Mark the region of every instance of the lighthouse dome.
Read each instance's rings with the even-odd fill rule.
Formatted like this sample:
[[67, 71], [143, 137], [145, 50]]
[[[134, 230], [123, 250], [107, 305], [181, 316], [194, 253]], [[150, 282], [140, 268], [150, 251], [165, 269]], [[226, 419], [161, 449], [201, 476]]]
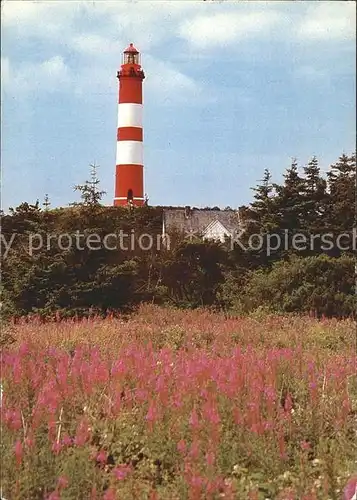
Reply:
[[124, 52], [125, 53], [137, 53], [135, 54], [139, 53], [137, 49], [134, 47], [133, 43], [130, 43], [129, 47], [126, 48]]

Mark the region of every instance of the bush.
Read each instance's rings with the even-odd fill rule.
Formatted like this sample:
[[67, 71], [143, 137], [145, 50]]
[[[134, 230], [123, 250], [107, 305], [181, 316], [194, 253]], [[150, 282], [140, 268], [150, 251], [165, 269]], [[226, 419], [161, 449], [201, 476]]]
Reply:
[[260, 270], [252, 272], [235, 305], [246, 311], [250, 311], [262, 306], [273, 312], [285, 312], [313, 313], [318, 316], [337, 317], [355, 316], [357, 303], [355, 292], [354, 258], [347, 256], [343, 256], [339, 258], [332, 258], [325, 255], [303, 258], [294, 257], [287, 261], [280, 261], [274, 264], [270, 271]]

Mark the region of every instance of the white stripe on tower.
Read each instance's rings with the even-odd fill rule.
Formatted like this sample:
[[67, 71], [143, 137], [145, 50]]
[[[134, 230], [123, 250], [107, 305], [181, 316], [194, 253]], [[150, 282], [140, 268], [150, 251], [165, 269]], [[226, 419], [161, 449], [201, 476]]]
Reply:
[[135, 127], [142, 128], [143, 122], [142, 118], [143, 112], [143, 105], [134, 103], [119, 103], [118, 108], [118, 128], [125, 127]]
[[124, 51], [124, 58], [121, 69], [118, 73], [119, 85], [119, 94], [117, 140], [116, 165], [116, 176], [114, 205], [126, 205], [129, 203], [136, 205], [143, 205], [144, 197], [143, 172], [143, 115], [142, 92], [142, 82], [144, 78], [144, 74], [139, 63], [139, 53], [132, 44]]
[[116, 162], [118, 166], [122, 164], [127, 165], [143, 165], [143, 145], [142, 141], [126, 140], [118, 140], [117, 143], [117, 149]]

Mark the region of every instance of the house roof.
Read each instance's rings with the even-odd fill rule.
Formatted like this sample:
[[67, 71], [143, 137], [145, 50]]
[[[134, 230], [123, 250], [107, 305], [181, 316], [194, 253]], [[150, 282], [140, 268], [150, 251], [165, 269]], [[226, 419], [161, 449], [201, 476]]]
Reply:
[[175, 229], [179, 231], [186, 232], [204, 233], [208, 227], [218, 220], [231, 235], [241, 226], [240, 215], [238, 210], [226, 210], [202, 209], [186, 207], [184, 208], [178, 207], [180, 208], [163, 208], [163, 217], [164, 229], [167, 233], [170, 229]]
[[209, 223], [209, 224], [204, 230], [204, 234], [214, 233], [218, 231], [218, 232], [225, 233], [230, 233], [230, 231], [218, 220], [213, 220], [213, 221]]

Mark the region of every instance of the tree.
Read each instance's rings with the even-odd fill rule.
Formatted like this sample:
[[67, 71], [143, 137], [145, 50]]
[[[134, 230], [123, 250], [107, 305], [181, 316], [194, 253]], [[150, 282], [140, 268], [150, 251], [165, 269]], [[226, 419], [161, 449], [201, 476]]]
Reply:
[[188, 307], [211, 306], [217, 303], [221, 285], [224, 280], [224, 269], [228, 261], [228, 255], [221, 244], [212, 241], [194, 243], [183, 241], [180, 245], [172, 251], [162, 256], [162, 285], [166, 287], [169, 300], [176, 305], [184, 307]]
[[89, 206], [91, 207], [99, 205], [101, 200], [103, 196], [106, 192], [99, 189], [100, 180], [97, 176], [97, 170], [99, 166], [95, 164], [90, 164], [91, 171], [90, 172], [90, 180], [85, 181], [85, 183], [81, 185], [74, 186], [74, 190], [80, 192], [82, 201], [81, 203], [74, 203], [71, 205], [76, 205]]
[[[320, 168], [318, 162], [318, 160], [315, 155], [304, 168], [304, 172], [305, 176], [304, 181], [303, 197], [302, 222], [303, 229], [308, 233], [317, 235], [324, 231], [326, 224], [325, 219], [327, 195], [326, 188], [327, 184], [325, 179], [320, 175]], [[320, 247], [317, 244], [317, 249]]]
[[269, 232], [277, 227], [277, 223], [275, 207], [274, 186], [271, 181], [272, 176], [269, 170], [265, 168], [263, 179], [259, 181], [261, 184], [251, 190], [255, 192], [253, 201], [250, 206], [250, 216], [257, 224], [262, 232]]
[[328, 181], [328, 196], [326, 212], [326, 219], [330, 228], [335, 232], [351, 231], [356, 221], [356, 155], [347, 156], [344, 153], [335, 164], [331, 165], [330, 170], [327, 175]]
[[313, 312], [319, 316], [323, 315], [327, 316], [346, 317], [355, 315], [357, 303], [355, 292], [354, 273], [355, 263], [353, 257], [345, 256], [338, 258], [332, 258], [326, 255], [303, 257], [292, 256], [288, 261], [282, 260], [274, 264], [271, 270], [258, 270], [251, 273], [244, 288], [237, 297], [237, 305], [248, 311], [263, 307], [273, 312], [288, 313], [297, 312], [306, 314]]
[[40, 223], [42, 219], [42, 213], [41, 209], [39, 205], [39, 199], [34, 204], [30, 204], [25, 201], [15, 208], [11, 207], [9, 209], [9, 215], [5, 215], [2, 219], [4, 232], [15, 233], [24, 234], [30, 232], [36, 232]]
[[284, 175], [284, 185], [273, 184], [277, 193], [276, 201], [277, 213], [280, 220], [280, 227], [283, 229], [288, 229], [291, 233], [296, 232], [303, 227], [302, 220], [302, 215], [304, 203], [303, 192], [304, 194], [304, 179], [299, 175], [297, 161], [293, 159], [291, 167], [287, 169]]
[[49, 196], [46, 192], [44, 199], [44, 202], [42, 204], [45, 208], [44, 207], [45, 211], [48, 211], [51, 204], [50, 199], [49, 201]]
[[[241, 216], [242, 225], [240, 234], [238, 235], [239, 241], [235, 240], [233, 251], [233, 260], [237, 267], [238, 275], [239, 282], [247, 270], [261, 266], [266, 266], [280, 256], [280, 249], [271, 252], [267, 252], [267, 245], [268, 235], [278, 233], [280, 226], [280, 221], [276, 199], [277, 199], [275, 186], [271, 181], [272, 177], [269, 170], [265, 168], [263, 177], [259, 182], [258, 186], [252, 189], [254, 192], [254, 201], [247, 207], [240, 207], [239, 212]], [[260, 241], [262, 242], [257, 247], [256, 243]]]

